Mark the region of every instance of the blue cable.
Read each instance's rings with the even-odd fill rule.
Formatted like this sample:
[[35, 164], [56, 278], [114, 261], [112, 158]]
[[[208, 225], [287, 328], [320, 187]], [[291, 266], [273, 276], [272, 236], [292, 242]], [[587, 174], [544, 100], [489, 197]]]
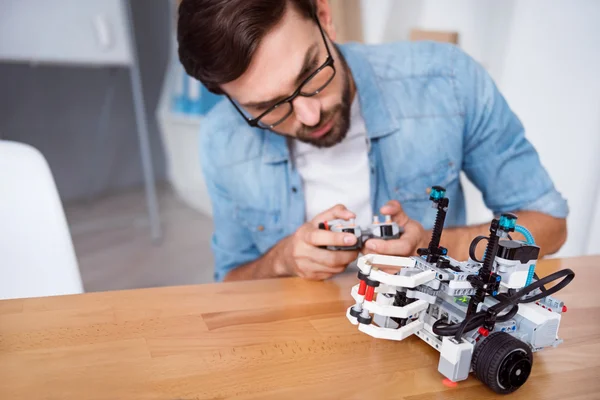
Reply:
[[533, 236], [530, 231], [523, 226], [519, 225], [515, 225], [515, 232], [517, 232], [521, 234], [526, 237], [527, 244], [532, 245], [536, 244], [535, 243]]
[[[535, 242], [533, 236], [529, 230], [524, 227], [520, 225], [516, 225], [515, 228], [515, 232], [517, 232], [523, 235], [526, 239], [527, 244], [531, 245], [535, 245]], [[528, 274], [525, 286], [527, 286], [532, 283], [534, 277], [535, 269], [535, 264], [532, 264], [529, 268]]]

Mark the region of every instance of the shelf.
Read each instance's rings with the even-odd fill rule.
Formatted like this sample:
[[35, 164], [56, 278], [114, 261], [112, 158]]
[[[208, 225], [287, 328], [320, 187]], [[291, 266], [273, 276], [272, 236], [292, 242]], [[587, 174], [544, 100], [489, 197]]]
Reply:
[[5, 0], [0, 3], [0, 38], [6, 38], [0, 42], [0, 60], [12, 62], [27, 62], [43, 64], [106, 65], [129, 66], [132, 59], [128, 31], [126, 10], [121, 0], [89, 0], [85, 1], [73, 0]]

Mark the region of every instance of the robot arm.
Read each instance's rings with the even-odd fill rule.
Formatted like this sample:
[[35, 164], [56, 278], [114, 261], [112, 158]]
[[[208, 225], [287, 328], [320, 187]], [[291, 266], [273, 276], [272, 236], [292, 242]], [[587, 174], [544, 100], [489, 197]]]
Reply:
[[[407, 304], [391, 304], [389, 300], [392, 293], [396, 293], [403, 289], [411, 289], [435, 279], [436, 273], [432, 270], [423, 271], [416, 268], [416, 262], [414, 258], [369, 254], [358, 259], [360, 283], [352, 288], [352, 296], [356, 300], [356, 304], [347, 310], [347, 316], [351, 323], [359, 326], [359, 330], [372, 336], [378, 338], [394, 340], [402, 340], [419, 330], [423, 327], [423, 323], [417, 319], [420, 313], [428, 308], [430, 302], [420, 299]], [[397, 318], [411, 322], [397, 329], [381, 327], [371, 324], [373, 318], [371, 314], [383, 317]], [[389, 266], [402, 268], [401, 274], [391, 274], [380, 270], [375, 266]], [[375, 299], [376, 289], [383, 283], [382, 290], [377, 291], [377, 299]], [[382, 298], [378, 296], [388, 296]]]

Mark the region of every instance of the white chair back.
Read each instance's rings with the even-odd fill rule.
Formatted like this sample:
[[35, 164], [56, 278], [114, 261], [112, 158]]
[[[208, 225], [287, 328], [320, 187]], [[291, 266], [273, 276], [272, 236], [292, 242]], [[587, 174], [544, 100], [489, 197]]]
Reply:
[[0, 299], [20, 298], [83, 293], [83, 287], [76, 257], [67, 222], [54, 180], [46, 160], [40, 152], [31, 146], [15, 142], [0, 140]]

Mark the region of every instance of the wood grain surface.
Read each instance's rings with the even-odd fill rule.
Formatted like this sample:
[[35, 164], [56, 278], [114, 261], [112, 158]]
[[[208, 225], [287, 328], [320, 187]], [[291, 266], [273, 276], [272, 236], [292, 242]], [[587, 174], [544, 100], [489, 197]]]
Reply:
[[[348, 273], [326, 282], [310, 282], [295, 278], [273, 280], [118, 291], [69, 296], [0, 301], [0, 399], [205, 399], [220, 398], [255, 399], [377, 399], [388, 398], [412, 400], [441, 399], [483, 399], [500, 398], [472, 377], [452, 389], [442, 385], [443, 376], [436, 371], [440, 354], [415, 336], [400, 342], [377, 340], [361, 333], [345, 317], [345, 308], [351, 304], [350, 288], [356, 281], [355, 274]], [[576, 274], [575, 280], [557, 295], [569, 307], [563, 317], [559, 334], [565, 343], [535, 354], [532, 375], [520, 390], [505, 399], [600, 399], [600, 257], [577, 258], [545, 260], [539, 264], [538, 273], [543, 276], [562, 268], [572, 268]]]

